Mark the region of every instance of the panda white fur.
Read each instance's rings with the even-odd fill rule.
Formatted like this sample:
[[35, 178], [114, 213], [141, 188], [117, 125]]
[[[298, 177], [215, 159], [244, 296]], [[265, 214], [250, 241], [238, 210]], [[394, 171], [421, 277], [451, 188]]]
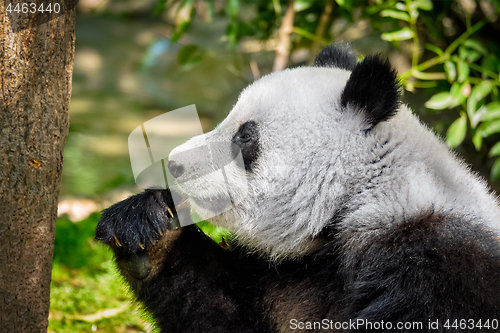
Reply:
[[[162, 332], [450, 332], [498, 332], [500, 316], [500, 210], [497, 199], [489, 191], [484, 181], [476, 176], [401, 103], [396, 75], [388, 62], [376, 57], [368, 57], [358, 64], [354, 53], [347, 45], [331, 45], [319, 54], [313, 66], [285, 70], [267, 75], [245, 89], [228, 117], [211, 132], [192, 139], [170, 153], [169, 169], [177, 181], [176, 189], [189, 198], [191, 206], [201, 217], [208, 216], [213, 224], [227, 228], [235, 234], [229, 250], [221, 248], [193, 225], [174, 230], [167, 208], [174, 209], [170, 190], [148, 190], [106, 209], [96, 230], [96, 238], [112, 247], [122, 273], [140, 300], [154, 315]], [[215, 163], [201, 157], [196, 147], [218, 143], [216, 155], [221, 161], [230, 160], [241, 152], [244, 164], [226, 163], [225, 170], [231, 186], [217, 173], [200, 173], [204, 166]], [[223, 207], [217, 206], [218, 199], [229, 193], [233, 203]], [[467, 329], [455, 329], [452, 325], [466, 319]]]

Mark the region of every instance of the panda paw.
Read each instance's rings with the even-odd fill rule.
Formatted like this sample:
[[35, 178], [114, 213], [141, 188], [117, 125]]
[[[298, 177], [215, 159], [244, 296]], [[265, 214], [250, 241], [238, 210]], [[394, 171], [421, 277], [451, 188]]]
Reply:
[[96, 240], [108, 245], [118, 254], [134, 254], [149, 253], [157, 242], [164, 236], [167, 230], [174, 230], [179, 228], [179, 224], [170, 190], [161, 190], [149, 189], [141, 193], [130, 197], [109, 207], [103, 211], [101, 218], [96, 228]]

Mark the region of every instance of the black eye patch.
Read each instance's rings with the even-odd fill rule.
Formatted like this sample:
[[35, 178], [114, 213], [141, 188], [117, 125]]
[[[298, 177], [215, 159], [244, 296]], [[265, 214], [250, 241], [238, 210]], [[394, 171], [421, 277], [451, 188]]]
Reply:
[[259, 134], [257, 124], [253, 121], [249, 121], [240, 126], [237, 133], [233, 136], [232, 141], [232, 152], [233, 158], [236, 158], [241, 151], [244, 164], [245, 170], [251, 171], [253, 166], [257, 159], [259, 154]]

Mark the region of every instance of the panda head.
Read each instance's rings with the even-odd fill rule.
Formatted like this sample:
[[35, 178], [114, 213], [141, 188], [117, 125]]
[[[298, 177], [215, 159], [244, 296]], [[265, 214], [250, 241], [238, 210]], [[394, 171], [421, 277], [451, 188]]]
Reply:
[[188, 197], [192, 208], [203, 218], [232, 231], [239, 243], [275, 259], [298, 256], [318, 246], [319, 234], [342, 210], [346, 200], [362, 181], [362, 167], [370, 157], [378, 125], [389, 120], [399, 109], [399, 92], [395, 72], [387, 62], [377, 57], [368, 57], [359, 63], [354, 52], [347, 45], [334, 45], [324, 49], [317, 57], [312, 67], [301, 67], [272, 73], [253, 83], [242, 92], [237, 103], [224, 121], [211, 132], [195, 137], [172, 151], [169, 158], [169, 168], [177, 183], [176, 188]]

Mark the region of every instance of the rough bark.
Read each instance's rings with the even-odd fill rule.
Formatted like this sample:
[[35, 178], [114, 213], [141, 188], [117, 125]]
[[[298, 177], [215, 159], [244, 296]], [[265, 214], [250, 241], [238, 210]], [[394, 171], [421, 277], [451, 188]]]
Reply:
[[[46, 23], [37, 22], [35, 15], [22, 17], [22, 22], [14, 22], [20, 18], [7, 13], [5, 8], [10, 1], [0, 1], [0, 332], [46, 332], [48, 323], [50, 285], [55, 225], [63, 159], [63, 150], [69, 126], [68, 110], [70, 98], [74, 51], [74, 39], [75, 9], [64, 6], [65, 15], [55, 15]], [[19, 24], [26, 24], [28, 20], [27, 29], [20, 28]], [[60, 1], [62, 6], [68, 5]]]

